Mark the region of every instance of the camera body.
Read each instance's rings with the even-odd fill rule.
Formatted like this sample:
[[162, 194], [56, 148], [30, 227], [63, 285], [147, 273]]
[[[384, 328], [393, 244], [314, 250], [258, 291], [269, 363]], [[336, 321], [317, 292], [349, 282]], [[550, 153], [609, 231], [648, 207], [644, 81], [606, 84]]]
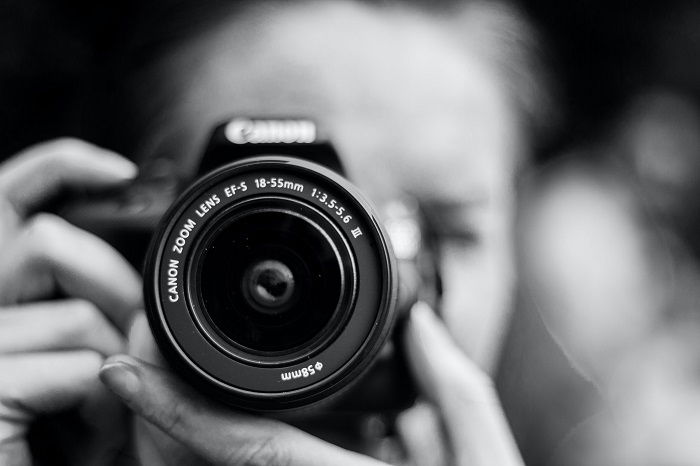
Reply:
[[439, 297], [439, 274], [427, 247], [417, 208], [409, 202], [394, 203], [383, 218], [397, 248], [398, 260], [377, 211], [342, 175], [342, 164], [331, 143], [322, 136], [314, 122], [300, 118], [233, 118], [214, 129], [191, 185], [184, 191], [169, 177], [146, 172], [133, 185], [90, 202], [71, 204], [61, 213], [72, 222], [107, 239], [135, 265], [144, 258], [144, 297], [149, 323], [159, 347], [171, 366], [197, 389], [238, 408], [260, 412], [296, 412], [310, 408], [340, 412], [397, 412], [413, 403], [415, 391], [402, 356], [396, 322], [418, 296]]

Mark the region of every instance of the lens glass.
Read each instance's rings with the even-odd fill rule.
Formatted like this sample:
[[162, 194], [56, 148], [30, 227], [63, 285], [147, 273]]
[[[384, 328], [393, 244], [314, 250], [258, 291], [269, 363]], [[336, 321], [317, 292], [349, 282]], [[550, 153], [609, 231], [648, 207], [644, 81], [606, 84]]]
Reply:
[[293, 298], [295, 294], [295, 282], [293, 273], [285, 264], [276, 260], [264, 260], [251, 266], [243, 276], [243, 292], [249, 304], [264, 313], [280, 313], [288, 310], [293, 303]]
[[329, 237], [315, 221], [292, 210], [276, 208], [256, 208], [233, 216], [211, 229], [204, 239], [204, 247], [197, 266], [200, 304], [207, 319], [214, 329], [230, 343], [247, 351], [275, 354], [293, 352], [302, 347], [310, 347], [329, 331], [329, 325], [337, 315], [344, 295], [344, 277], [338, 251]]

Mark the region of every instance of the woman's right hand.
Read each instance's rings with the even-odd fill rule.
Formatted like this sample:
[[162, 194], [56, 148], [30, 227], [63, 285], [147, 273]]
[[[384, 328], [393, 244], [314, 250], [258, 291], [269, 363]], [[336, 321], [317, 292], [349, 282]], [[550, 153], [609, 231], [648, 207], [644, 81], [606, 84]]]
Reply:
[[127, 426], [121, 408], [98, 381], [98, 372], [104, 358], [125, 349], [124, 332], [134, 311], [141, 307], [140, 276], [113, 248], [98, 238], [73, 226], [57, 216], [41, 212], [41, 208], [64, 188], [101, 189], [126, 182], [136, 175], [136, 166], [120, 156], [79, 140], [63, 139], [34, 146], [0, 165], [0, 464], [29, 465], [33, 461], [26, 438], [27, 431], [35, 419], [59, 412], [75, 409], [86, 430], [81, 430], [74, 439], [64, 438], [70, 429], [57, 428], [55, 441], [65, 446], [69, 464], [106, 464], [121, 445]]

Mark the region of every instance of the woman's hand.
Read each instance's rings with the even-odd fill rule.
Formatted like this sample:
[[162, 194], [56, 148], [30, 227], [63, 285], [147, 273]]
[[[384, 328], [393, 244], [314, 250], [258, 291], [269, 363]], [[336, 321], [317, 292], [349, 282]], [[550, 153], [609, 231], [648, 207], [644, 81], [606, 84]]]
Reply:
[[62, 418], [51, 440], [65, 448], [69, 464], [106, 464], [124, 440], [126, 425], [120, 405], [98, 381], [98, 371], [104, 358], [125, 350], [123, 331], [135, 310], [141, 307], [140, 278], [130, 265], [112, 248], [101, 240], [71, 225], [57, 216], [39, 212], [42, 206], [64, 188], [99, 189], [123, 183], [135, 176], [137, 167], [120, 156], [78, 140], [64, 139], [35, 146], [0, 165], [0, 464], [29, 465], [34, 452], [30, 451], [26, 437], [29, 428], [37, 418], [74, 409], [81, 424], [76, 438], [68, 438], [71, 431]]
[[[208, 400], [157, 365], [159, 358], [144, 316], [136, 318], [129, 340], [133, 352], [151, 363], [128, 356], [116, 356], [107, 360], [101, 371], [102, 380], [136, 413], [148, 422], [141, 425], [138, 441], [143, 464], [195, 464], [200, 461], [206, 464], [229, 465], [303, 466], [324, 465], [377, 465], [383, 463], [327, 443], [281, 422], [233, 411]], [[402, 429], [409, 452], [417, 465], [453, 463], [468, 466], [503, 466], [522, 465], [522, 461], [512, 438], [490, 379], [465, 357], [453, 342], [442, 324], [425, 304], [414, 305], [406, 332], [406, 347], [416, 379], [444, 423], [448, 438], [445, 443], [450, 452], [436, 451], [424, 441], [432, 426], [422, 425], [417, 431], [408, 427]]]
[[[405, 348], [413, 375], [421, 390], [436, 412], [447, 436], [445, 452], [446, 462], [460, 466], [485, 466], [490, 465], [509, 466], [524, 465], [509, 428], [491, 378], [472, 362], [455, 344], [447, 329], [427, 305], [419, 302], [412, 309], [405, 339]], [[406, 445], [416, 465], [438, 465], [430, 459], [435, 455], [427, 444], [424, 448], [427, 433], [424, 428], [416, 434], [415, 425], [411, 436], [409, 421], [400, 424]], [[419, 417], [423, 427], [429, 418]]]

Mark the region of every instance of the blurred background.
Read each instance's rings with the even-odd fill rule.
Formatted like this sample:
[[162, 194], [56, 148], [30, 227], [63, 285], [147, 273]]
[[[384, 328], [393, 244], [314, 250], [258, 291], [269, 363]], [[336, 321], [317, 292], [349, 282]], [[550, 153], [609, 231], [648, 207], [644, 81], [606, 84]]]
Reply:
[[[610, 127], [640, 94], [656, 88], [671, 89], [693, 102], [700, 98], [700, 64], [696, 58], [700, 49], [700, 34], [697, 25], [700, 20], [700, 5], [691, 0], [644, 1], [596, 0], [563, 3], [552, 0], [522, 0], [513, 2], [522, 8], [539, 29], [544, 39], [545, 51], [555, 71], [559, 85], [558, 94], [565, 112], [565, 119], [551, 145], [541, 152], [541, 161], [549, 158], [562, 147], [608, 131]], [[129, 29], [148, 2], [129, 0], [96, 3], [80, 0], [3, 0], [0, 4], [0, 37], [4, 46], [0, 61], [1, 96], [0, 120], [3, 130], [0, 155], [6, 155], [37, 140], [64, 134], [81, 135], [87, 131], [85, 118], [96, 79], [105, 75], [105, 67], [127, 39]]]
[[[700, 251], [700, 57], [700, 3], [692, 0], [641, 1], [597, 0], [566, 2], [551, 0], [522, 0], [517, 3], [539, 30], [561, 111], [552, 135], [538, 144], [534, 166], [523, 177], [519, 229], [521, 281], [520, 297], [503, 353], [496, 383], [527, 464], [700, 465], [700, 349], [698, 309], [700, 284], [697, 262]], [[92, 2], [77, 0], [1, 0], [0, 11], [0, 160], [37, 141], [70, 134], [127, 153], [129, 148], [108, 129], [124, 116], [105, 82], [115, 78], [113, 58], [120, 53], [144, 4], [135, 0]]]

